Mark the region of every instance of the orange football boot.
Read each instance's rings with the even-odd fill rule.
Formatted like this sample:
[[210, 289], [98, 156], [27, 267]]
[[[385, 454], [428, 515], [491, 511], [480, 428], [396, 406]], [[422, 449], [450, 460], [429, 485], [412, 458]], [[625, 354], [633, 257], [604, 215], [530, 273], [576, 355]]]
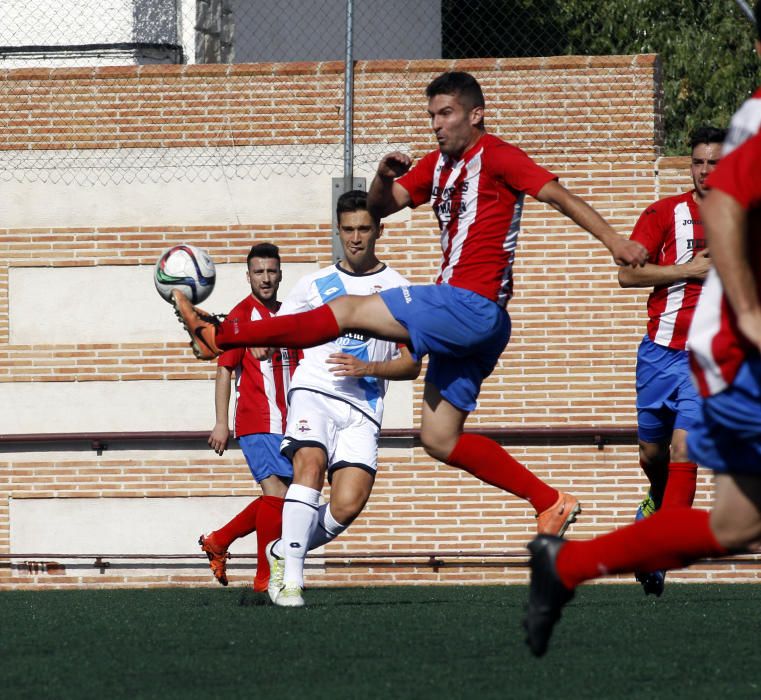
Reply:
[[561, 538], [571, 523], [576, 521], [577, 515], [581, 513], [581, 507], [576, 498], [572, 495], [559, 492], [559, 498], [552, 507], [537, 515], [537, 530], [540, 535], [553, 535]]
[[203, 534], [199, 538], [198, 543], [201, 547], [202, 551], [206, 553], [209, 560], [209, 566], [214, 576], [219, 583], [224, 586], [228, 586], [228, 581], [226, 573], [226, 564], [230, 554], [226, 551], [220, 552], [213, 548], [211, 543]]
[[203, 360], [212, 360], [223, 352], [217, 346], [215, 341], [216, 335], [216, 329], [220, 322], [218, 317], [193, 306], [187, 298], [178, 289], [172, 290], [171, 299], [177, 316], [190, 336], [191, 340], [191, 347], [196, 358]]

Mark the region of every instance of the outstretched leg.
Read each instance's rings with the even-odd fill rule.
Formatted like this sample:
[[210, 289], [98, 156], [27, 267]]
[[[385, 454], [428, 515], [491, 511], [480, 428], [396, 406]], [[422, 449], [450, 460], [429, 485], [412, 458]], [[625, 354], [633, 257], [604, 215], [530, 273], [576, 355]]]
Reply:
[[191, 346], [196, 357], [200, 359], [213, 359], [226, 349], [234, 347], [279, 347], [306, 348], [316, 346], [337, 338], [344, 329], [350, 328], [360, 330], [374, 336], [403, 342], [410, 339], [405, 327], [396, 321], [379, 295], [338, 297], [327, 304], [304, 312], [282, 315], [256, 321], [232, 318], [222, 320], [193, 306], [185, 296], [175, 289], [172, 295], [172, 301], [177, 315], [191, 338]]
[[464, 470], [482, 481], [529, 501], [537, 513], [539, 533], [562, 535], [581, 511], [578, 501], [571, 495], [561, 493], [544, 482], [516, 460], [496, 442], [484, 436], [464, 433], [463, 427], [469, 413], [454, 406], [443, 397], [435, 385], [429, 382], [425, 386], [421, 436], [423, 446], [429, 455], [447, 464]]
[[659, 511], [652, 516], [608, 534], [586, 541], [563, 541], [541, 536], [531, 543], [531, 579], [528, 611], [524, 624], [527, 631], [527, 642], [534, 654], [540, 656], [545, 653], [555, 624], [560, 618], [562, 608], [571, 599], [573, 591], [582, 582], [606, 575], [644, 570], [671, 569], [681, 568], [700, 559], [721, 557], [733, 552], [739, 552], [757, 548], [761, 542], [761, 476], [720, 474], [716, 480], [714, 507], [710, 513], [690, 508], [676, 507]]

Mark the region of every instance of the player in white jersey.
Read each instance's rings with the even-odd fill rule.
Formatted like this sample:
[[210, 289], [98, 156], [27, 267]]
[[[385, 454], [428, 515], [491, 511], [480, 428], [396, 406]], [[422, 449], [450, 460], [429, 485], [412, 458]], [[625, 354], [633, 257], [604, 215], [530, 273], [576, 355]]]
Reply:
[[[420, 371], [420, 365], [406, 347], [355, 331], [345, 331], [338, 339], [305, 350], [303, 358], [292, 379], [286, 430], [280, 451], [293, 460], [294, 479], [286, 494], [281, 539], [272, 542], [266, 549], [271, 571], [268, 595], [277, 606], [303, 607], [303, 571], [306, 552], [333, 540], [360, 514], [370, 495], [377, 467], [377, 445], [383, 413], [383, 401], [389, 379], [415, 379]], [[291, 314], [320, 307], [333, 299], [347, 294], [366, 295], [409, 284], [404, 277], [381, 262], [375, 254], [375, 245], [382, 232], [382, 225], [367, 212], [365, 192], [353, 191], [340, 196], [337, 205], [339, 232], [344, 254], [339, 263], [302, 278], [282, 305], [281, 314]], [[320, 495], [326, 475], [331, 485], [330, 503], [320, 505]]]

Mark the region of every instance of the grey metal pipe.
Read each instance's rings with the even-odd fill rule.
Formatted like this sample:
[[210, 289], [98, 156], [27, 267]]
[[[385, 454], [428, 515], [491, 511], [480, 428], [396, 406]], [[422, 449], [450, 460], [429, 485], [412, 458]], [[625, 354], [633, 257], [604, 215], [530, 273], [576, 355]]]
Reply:
[[[353, 189], [353, 96], [354, 74], [353, 41], [353, 15], [354, 9], [353, 0], [346, 0], [346, 34], [344, 68], [344, 140], [343, 149], [344, 153], [343, 180], [342, 193]], [[332, 253], [334, 262], [338, 260], [344, 255], [338, 236], [334, 233], [332, 240]]]
[[345, 56], [344, 87], [344, 179], [345, 192], [353, 188], [353, 96], [354, 74], [353, 43], [353, 0], [347, 0], [346, 11], [346, 33]]

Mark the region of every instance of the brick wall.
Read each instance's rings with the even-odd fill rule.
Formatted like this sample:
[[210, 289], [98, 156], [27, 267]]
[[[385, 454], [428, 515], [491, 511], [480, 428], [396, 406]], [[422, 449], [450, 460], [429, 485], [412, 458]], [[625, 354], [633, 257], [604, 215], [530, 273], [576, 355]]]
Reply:
[[[688, 185], [685, 160], [660, 158], [659, 70], [654, 56], [397, 62], [361, 62], [356, 66], [356, 150], [368, 165], [390, 144], [407, 144], [416, 158], [433, 147], [421, 97], [425, 85], [442, 70], [457, 68], [475, 72], [487, 93], [487, 128], [524, 148], [626, 234], [646, 204]], [[93, 149], [165, 149], [295, 145], [313, 148], [341, 143], [341, 65], [297, 64], [0, 71], [0, 152], [8, 154]], [[515, 299], [510, 304], [514, 333], [503, 361], [486, 384], [469, 427], [634, 426], [633, 370], [636, 348], [645, 326], [645, 293], [617, 288], [615, 267], [601, 246], [547, 207], [530, 200], [525, 209], [516, 267]], [[264, 225], [254, 220], [201, 226], [179, 220], [136, 226], [127, 221], [107, 227], [0, 228], [0, 383], [174, 380], [208, 381], [211, 402], [212, 367], [194, 361], [184, 343], [9, 345], [8, 267], [152, 264], [164, 247], [187, 239], [207, 249], [218, 262], [240, 262], [253, 240], [277, 240], [287, 262], [330, 262], [329, 216], [324, 212], [310, 226], [288, 220]], [[380, 475], [366, 512], [327, 552], [361, 558], [362, 552], [519, 551], [532, 534], [534, 518], [524, 503], [428, 459], [420, 448], [383, 449]], [[238, 450], [218, 458], [198, 444], [189, 451], [134, 452], [134, 446], [98, 454], [84, 447], [55, 452], [8, 450], [0, 458], [0, 553], [11, 550], [10, 499], [210, 497], [256, 493]], [[548, 440], [545, 444], [510, 446], [510, 452], [555, 486], [578, 494], [585, 512], [570, 536], [592, 536], [629, 521], [645, 488], [634, 445], [566, 445]], [[70, 567], [64, 572], [43, 562], [11, 565], [0, 556], [0, 588], [93, 585], [212, 585], [204, 560], [180, 570]], [[525, 568], [465, 566], [456, 558], [435, 569], [423, 559], [419, 566], [319, 566], [308, 574], [311, 585], [526, 581]], [[438, 259], [438, 240], [430, 208], [422, 207], [405, 219], [388, 221], [381, 251], [384, 259], [416, 283], [432, 280]], [[755, 578], [755, 568], [740, 565], [704, 565], [672, 576], [680, 580]], [[243, 561], [231, 574], [232, 583], [243, 585], [252, 574]], [[709, 476], [701, 475], [697, 505], [708, 506]], [[38, 432], [56, 432], [41, 406]], [[188, 532], [186, 553], [194, 552], [195, 531]], [[422, 382], [413, 392], [419, 405]]]

